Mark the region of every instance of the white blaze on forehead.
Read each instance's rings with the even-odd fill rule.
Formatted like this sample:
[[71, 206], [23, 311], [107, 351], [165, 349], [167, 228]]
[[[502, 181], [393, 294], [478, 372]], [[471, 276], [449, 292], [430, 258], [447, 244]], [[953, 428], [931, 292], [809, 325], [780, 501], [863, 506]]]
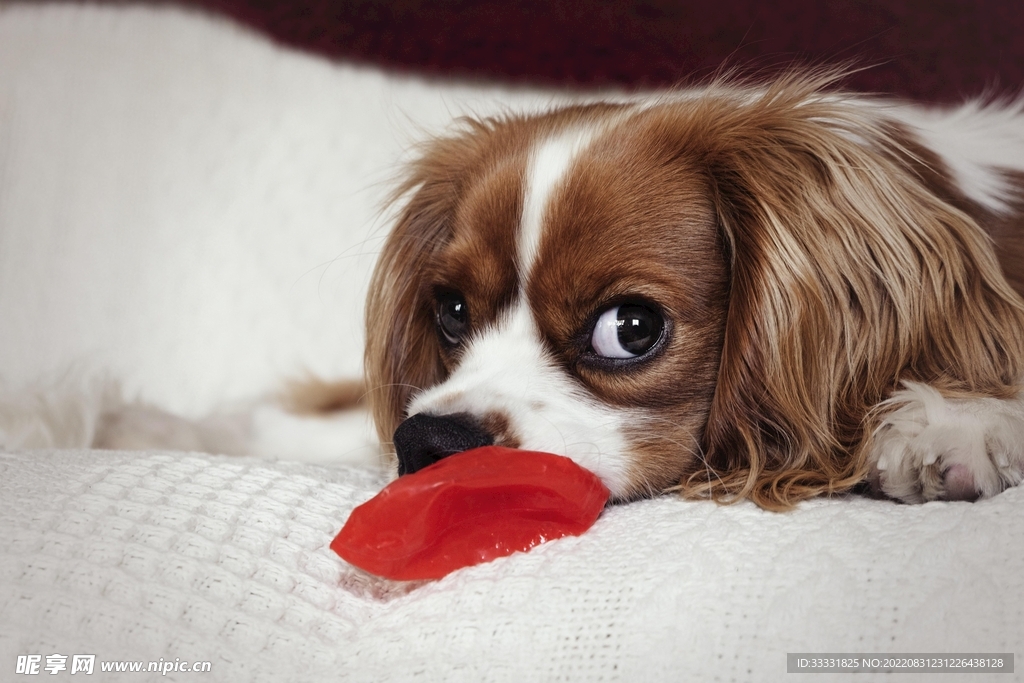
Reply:
[[597, 129], [592, 126], [586, 128], [576, 127], [563, 131], [541, 141], [531, 155], [527, 170], [524, 200], [518, 245], [518, 263], [521, 280], [525, 282], [537, 256], [543, 230], [545, 214], [551, 198], [564, 182], [566, 176], [577, 156], [586, 149], [595, 136]]
[[520, 448], [564, 455], [599, 476], [614, 496], [627, 496], [634, 488], [630, 475], [630, 454], [623, 430], [628, 423], [643, 418], [639, 411], [612, 407], [594, 397], [557, 364], [546, 349], [525, 294], [525, 285], [538, 255], [548, 207], [572, 169], [574, 162], [600, 132], [615, 124], [617, 116], [602, 122], [568, 128], [540, 141], [532, 151], [527, 168], [518, 248], [518, 269], [522, 285], [518, 299], [501, 319], [469, 340], [457, 368], [444, 382], [417, 395], [409, 406], [409, 416], [421, 413], [437, 415], [464, 413], [480, 417], [495, 413], [507, 418], [510, 432], [518, 439]]
[[435, 415], [466, 413], [479, 417], [495, 412], [507, 417], [511, 431], [520, 441], [520, 448], [564, 455], [598, 475], [613, 495], [624, 495], [630, 490], [628, 449], [623, 433], [624, 425], [640, 417], [623, 408], [613, 408], [592, 397], [555, 364], [544, 348], [529, 309], [520, 301], [501, 321], [469, 342], [459, 366], [446, 381], [416, 396], [409, 408], [409, 415], [424, 413]]

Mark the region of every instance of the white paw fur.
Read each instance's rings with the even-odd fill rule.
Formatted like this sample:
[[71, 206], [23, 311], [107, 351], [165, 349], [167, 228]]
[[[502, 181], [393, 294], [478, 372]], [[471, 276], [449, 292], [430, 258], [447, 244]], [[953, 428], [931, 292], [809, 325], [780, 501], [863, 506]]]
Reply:
[[970, 499], [991, 496], [1024, 480], [1024, 398], [1020, 395], [1008, 400], [988, 397], [966, 398], [946, 398], [934, 387], [914, 382], [904, 382], [904, 389], [898, 391], [882, 406], [890, 409], [874, 433], [869, 457], [872, 468], [870, 476], [872, 484], [888, 496], [907, 502], [920, 502], [939, 499]]

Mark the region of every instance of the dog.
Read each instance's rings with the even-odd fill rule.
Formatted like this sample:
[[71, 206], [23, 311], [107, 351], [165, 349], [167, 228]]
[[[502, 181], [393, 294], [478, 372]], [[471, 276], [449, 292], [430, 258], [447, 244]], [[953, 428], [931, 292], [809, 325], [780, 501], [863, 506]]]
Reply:
[[674, 92], [558, 107], [546, 113], [465, 120], [449, 134], [426, 142], [393, 196], [398, 213], [373, 275], [366, 307], [365, 383], [303, 380], [274, 397], [191, 421], [124, 398], [114, 385], [67, 380], [29, 392], [0, 393], [0, 447], [173, 448], [333, 462], [352, 449], [350, 423], [339, 410], [368, 400], [383, 451], [401, 475], [463, 450], [491, 443], [564, 455], [597, 474], [619, 502], [671, 492], [725, 503], [748, 499], [767, 509], [782, 510], [813, 496], [863, 492], [910, 503], [991, 497], [1024, 477], [1024, 101], [970, 103], [940, 111], [841, 91], [842, 70], [794, 71], [763, 83], [727, 78]]
[[399, 473], [413, 472], [453, 452], [491, 443], [564, 455], [599, 475], [618, 502], [669, 492], [727, 502], [748, 499], [767, 509], [785, 509], [808, 497], [866, 490], [909, 503], [988, 497], [1020, 482], [1024, 468], [1024, 268], [1024, 111], [1021, 103], [975, 102], [942, 112], [842, 91], [839, 72], [793, 73], [760, 84], [723, 79], [704, 87], [627, 101], [568, 105], [542, 114], [463, 120], [458, 128], [425, 144], [396, 193], [401, 208], [374, 273], [366, 310], [366, 383], [379, 438], [394, 449]]

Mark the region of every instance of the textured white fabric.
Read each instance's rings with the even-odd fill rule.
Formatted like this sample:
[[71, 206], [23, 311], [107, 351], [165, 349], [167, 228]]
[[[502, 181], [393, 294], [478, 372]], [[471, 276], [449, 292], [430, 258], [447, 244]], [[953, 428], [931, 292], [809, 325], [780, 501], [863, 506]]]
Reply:
[[[0, 455], [0, 680], [11, 680], [15, 654], [94, 653], [99, 660], [210, 660], [211, 673], [126, 674], [101, 680], [250, 681], [638, 681], [642, 680], [757, 681], [786, 680], [786, 652], [1017, 652], [1024, 640], [1024, 488], [976, 503], [935, 503], [913, 506], [857, 498], [812, 501], [787, 514], [768, 513], [746, 503], [730, 507], [665, 498], [608, 509], [589, 532], [416, 587], [370, 579], [346, 566], [327, 546], [353, 506], [373, 495], [384, 479], [373, 471], [183, 454], [50, 451]], [[893, 674], [892, 681], [926, 680], [923, 675]]]

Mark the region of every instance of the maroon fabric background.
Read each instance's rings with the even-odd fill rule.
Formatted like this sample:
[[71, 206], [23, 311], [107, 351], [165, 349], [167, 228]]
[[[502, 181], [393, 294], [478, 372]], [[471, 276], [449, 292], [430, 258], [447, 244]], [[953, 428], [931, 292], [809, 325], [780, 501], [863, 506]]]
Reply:
[[1024, 84], [1024, 1], [1008, 0], [574, 0], [184, 0], [226, 14], [263, 31], [282, 42], [333, 57], [374, 63], [423, 74], [542, 84], [651, 86], [669, 85], [710, 75], [723, 63], [769, 70], [793, 63], [821, 63], [853, 59], [871, 68], [849, 77], [849, 87], [936, 101], [950, 101], [989, 90], [1015, 94]]

